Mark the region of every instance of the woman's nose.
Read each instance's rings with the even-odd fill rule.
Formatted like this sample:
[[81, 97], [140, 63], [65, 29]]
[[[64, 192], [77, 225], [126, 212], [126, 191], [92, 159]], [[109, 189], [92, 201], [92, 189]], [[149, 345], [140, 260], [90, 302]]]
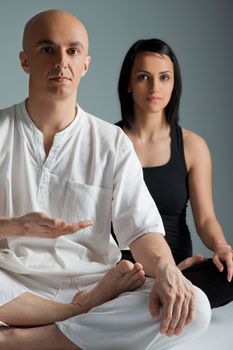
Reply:
[[150, 84], [149, 89], [150, 93], [154, 93], [154, 92], [158, 91], [158, 81], [154, 78], [153, 77], [150, 81]]

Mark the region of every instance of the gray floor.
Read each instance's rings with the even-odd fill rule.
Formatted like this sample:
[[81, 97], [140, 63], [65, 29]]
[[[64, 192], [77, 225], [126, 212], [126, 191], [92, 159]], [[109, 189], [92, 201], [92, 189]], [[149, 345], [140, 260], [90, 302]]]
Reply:
[[212, 311], [212, 318], [210, 326], [206, 333], [200, 338], [194, 342], [187, 344], [184, 346], [179, 346], [179, 350], [233, 350], [233, 302], [230, 304]]

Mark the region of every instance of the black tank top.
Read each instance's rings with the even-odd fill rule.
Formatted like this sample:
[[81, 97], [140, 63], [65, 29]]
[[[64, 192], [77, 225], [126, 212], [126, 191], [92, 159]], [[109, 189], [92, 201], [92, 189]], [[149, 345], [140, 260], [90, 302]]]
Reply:
[[[172, 251], [176, 263], [192, 255], [192, 244], [189, 230], [186, 221], [186, 215], [187, 203], [189, 199], [188, 186], [188, 174], [184, 156], [183, 138], [181, 126], [176, 126], [171, 128], [170, 137], [171, 135], [171, 148], [170, 159], [166, 164], [159, 166], [143, 168], [144, 180], [158, 208], [164, 224], [166, 235], [165, 237]], [[122, 127], [122, 122], [115, 124]]]

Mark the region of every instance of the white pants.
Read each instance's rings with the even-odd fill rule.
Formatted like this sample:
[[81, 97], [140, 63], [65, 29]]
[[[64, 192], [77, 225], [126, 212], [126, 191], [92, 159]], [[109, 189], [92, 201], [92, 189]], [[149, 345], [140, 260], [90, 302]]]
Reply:
[[[153, 321], [148, 308], [149, 300], [149, 294], [153, 283], [153, 279], [147, 279], [146, 283], [140, 288], [135, 291], [123, 293], [117, 298], [92, 309], [90, 312], [57, 323], [57, 325], [64, 335], [83, 350], [160, 350], [171, 349], [176, 346], [192, 340], [204, 333], [209, 324], [211, 316], [211, 312], [208, 300], [204, 293], [200, 289], [196, 288], [196, 314], [195, 319], [190, 325], [186, 327], [180, 336], [168, 337], [159, 333], [160, 320]], [[16, 275], [12, 276], [0, 270], [0, 306], [15, 298], [24, 292], [29, 291], [52, 300], [64, 302], [69, 302], [79, 289], [92, 285], [94, 280], [92, 278], [92, 284], [90, 277], [82, 278], [59, 279], [55, 278]]]

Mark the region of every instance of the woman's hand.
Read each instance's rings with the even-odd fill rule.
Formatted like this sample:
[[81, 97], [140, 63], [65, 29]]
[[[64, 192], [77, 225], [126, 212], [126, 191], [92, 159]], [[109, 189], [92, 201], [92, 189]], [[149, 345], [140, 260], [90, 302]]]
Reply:
[[226, 264], [227, 272], [227, 279], [230, 283], [232, 281], [233, 273], [233, 251], [230, 245], [226, 243], [221, 243], [217, 244], [214, 250], [213, 262], [221, 273], [224, 269], [224, 263]]
[[206, 258], [202, 255], [200, 254], [198, 254], [187, 258], [180, 262], [177, 266], [181, 271], [190, 267], [203, 261], [207, 259], [208, 258]]

